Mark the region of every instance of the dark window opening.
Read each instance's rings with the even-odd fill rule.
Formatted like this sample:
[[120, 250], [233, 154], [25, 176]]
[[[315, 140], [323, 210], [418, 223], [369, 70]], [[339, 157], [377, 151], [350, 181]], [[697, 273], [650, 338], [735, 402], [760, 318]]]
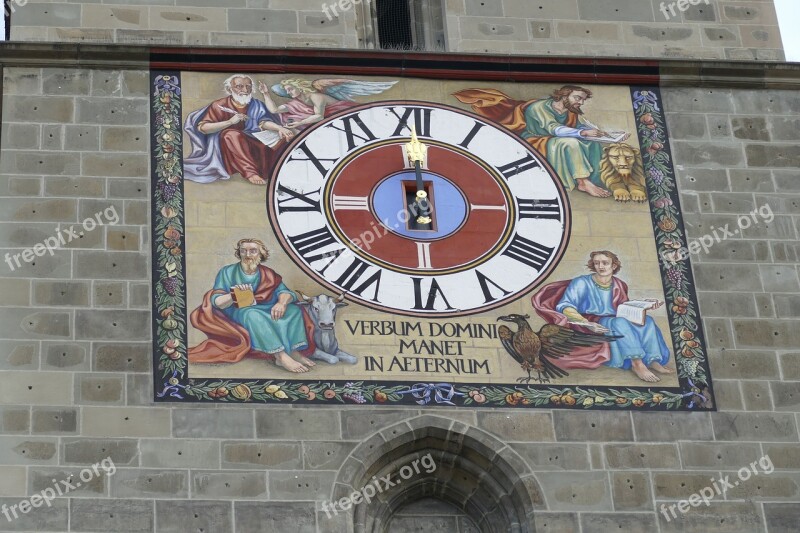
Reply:
[[373, 25], [376, 30], [378, 47], [385, 49], [431, 51], [445, 51], [444, 12], [443, 0], [374, 0], [372, 7]]
[[380, 43], [381, 48], [404, 50], [408, 50], [414, 48], [414, 41], [412, 31], [412, 24], [411, 12], [408, 0], [377, 0], [377, 24]]

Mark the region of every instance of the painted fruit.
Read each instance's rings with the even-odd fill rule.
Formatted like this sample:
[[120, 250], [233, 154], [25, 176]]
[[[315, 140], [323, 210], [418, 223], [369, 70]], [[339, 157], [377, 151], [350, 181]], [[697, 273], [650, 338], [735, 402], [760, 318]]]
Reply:
[[239, 384], [230, 391], [231, 395], [236, 398], [244, 401], [248, 400], [252, 396], [252, 392], [248, 386], [244, 384]]

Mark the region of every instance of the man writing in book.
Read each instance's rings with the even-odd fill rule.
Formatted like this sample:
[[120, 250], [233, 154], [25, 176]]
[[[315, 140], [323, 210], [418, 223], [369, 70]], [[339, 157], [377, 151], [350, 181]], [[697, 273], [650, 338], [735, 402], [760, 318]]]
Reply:
[[546, 157], [568, 190], [576, 189], [596, 197], [607, 197], [612, 195], [604, 186], [600, 177], [600, 163], [603, 156], [602, 142], [621, 142], [629, 138], [630, 133], [616, 132], [612, 135], [596, 127], [583, 116], [582, 106], [592, 97], [592, 91], [581, 86], [567, 85], [554, 91], [549, 98], [526, 101], [516, 101], [496, 89], [466, 89], [453, 94], [461, 102], [471, 104], [475, 112], [498, 122], [516, 132]]
[[[593, 251], [586, 266], [594, 273], [548, 285], [533, 298], [533, 304], [539, 314], [548, 321], [562, 325], [570, 324], [585, 328], [596, 333], [610, 333], [623, 337], [604, 345], [605, 353], [592, 353], [592, 359], [584, 358], [585, 364], [571, 366], [575, 368], [596, 368], [602, 364], [615, 368], [630, 369], [641, 379], [648, 382], [656, 382], [661, 380], [655, 373], [670, 374], [675, 372], [666, 366], [669, 360], [670, 352], [654, 320], [645, 314], [644, 308], [657, 309], [664, 303], [654, 299], [630, 301], [630, 314], [619, 313], [620, 309], [629, 301], [627, 284], [615, 276], [621, 270], [621, 263], [617, 255], [609, 251]], [[637, 310], [642, 314], [635, 317]]]
[[[240, 261], [223, 267], [216, 276], [214, 288], [206, 293], [200, 306], [190, 314], [191, 324], [207, 335], [208, 339], [197, 346], [189, 349], [188, 357], [191, 363], [235, 363], [247, 356], [262, 357], [291, 372], [306, 372], [315, 364], [308, 357], [314, 353], [313, 336], [314, 324], [295, 302], [298, 298], [283, 282], [281, 276], [263, 264], [269, 257], [265, 244], [257, 239], [241, 239], [236, 246], [235, 255]], [[296, 352], [297, 359], [290, 357]]]
[[[292, 131], [282, 126], [278, 117], [269, 112], [264, 102], [253, 97], [253, 79], [249, 76], [237, 74], [225, 80], [222, 86], [228, 96], [216, 100], [207, 106], [191, 113], [186, 120], [185, 129], [193, 151], [184, 161], [184, 174], [186, 179], [202, 183], [208, 183], [221, 179], [226, 180], [236, 173], [254, 184], [263, 185], [282, 144], [294, 135]], [[255, 136], [265, 131], [274, 133], [274, 141], [268, 145]]]

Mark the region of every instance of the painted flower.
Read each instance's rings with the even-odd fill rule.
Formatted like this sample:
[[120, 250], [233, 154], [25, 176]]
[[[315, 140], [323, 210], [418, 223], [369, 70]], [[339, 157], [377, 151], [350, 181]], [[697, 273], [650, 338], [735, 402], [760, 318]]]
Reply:
[[310, 392], [310, 388], [306, 385], [300, 385], [302, 386], [298, 387], [298, 391], [303, 394], [307, 394]]
[[173, 377], [168, 380], [168, 382], [169, 384], [174, 386], [178, 384], [179, 382], [179, 380], [175, 377]]
[[659, 404], [663, 399], [664, 398], [663, 395], [659, 394], [654, 394], [652, 398], [652, 402], [656, 404]]
[[637, 398], [633, 400], [632, 403], [635, 407], [641, 407], [645, 405], [645, 400], [641, 398]]

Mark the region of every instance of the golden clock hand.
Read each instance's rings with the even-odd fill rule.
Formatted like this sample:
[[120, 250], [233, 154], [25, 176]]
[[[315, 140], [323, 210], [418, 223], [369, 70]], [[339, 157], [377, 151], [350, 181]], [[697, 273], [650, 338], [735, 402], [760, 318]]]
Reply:
[[427, 146], [422, 143], [418, 140], [414, 126], [411, 126], [411, 141], [405, 145], [407, 155], [410, 161], [414, 163], [416, 180], [416, 200], [414, 206], [415, 214], [417, 214], [417, 223], [422, 224], [431, 224], [432, 207], [427, 198], [427, 193], [424, 189], [424, 185], [422, 177], [421, 168], [427, 153]]

